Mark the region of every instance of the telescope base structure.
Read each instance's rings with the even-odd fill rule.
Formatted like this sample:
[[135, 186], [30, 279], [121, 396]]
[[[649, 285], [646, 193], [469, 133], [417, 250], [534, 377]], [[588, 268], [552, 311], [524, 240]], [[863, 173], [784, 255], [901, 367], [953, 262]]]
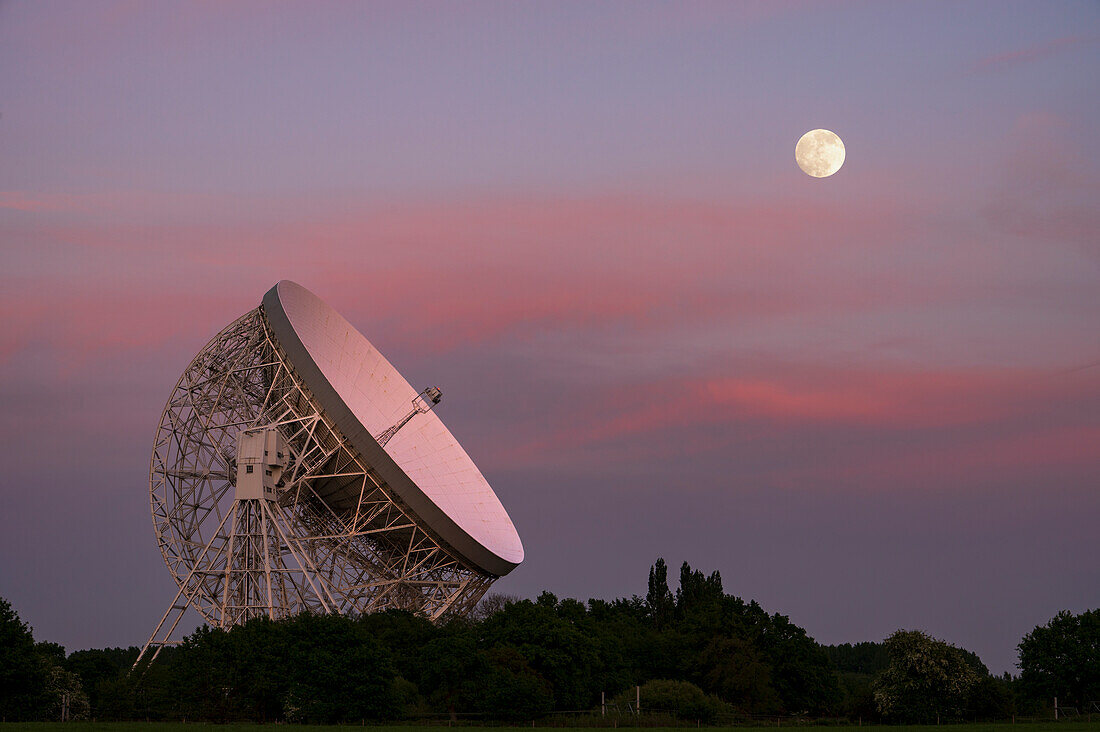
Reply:
[[[276, 620], [302, 612], [358, 614], [397, 608], [423, 614], [434, 621], [470, 612], [496, 578], [464, 562], [426, 528], [338, 431], [296, 373], [274, 337], [261, 307], [249, 312], [217, 335], [188, 366], [167, 403], [153, 444], [150, 493], [153, 524], [161, 552], [179, 591], [139, 656], [136, 666], [152, 651], [151, 661], [170, 640], [188, 606], [198, 611], [210, 626], [224, 629], [262, 615]], [[267, 440], [287, 449], [278, 466], [256, 462], [258, 469], [276, 467], [274, 491], [236, 490], [242, 436], [274, 433], [277, 440]]]

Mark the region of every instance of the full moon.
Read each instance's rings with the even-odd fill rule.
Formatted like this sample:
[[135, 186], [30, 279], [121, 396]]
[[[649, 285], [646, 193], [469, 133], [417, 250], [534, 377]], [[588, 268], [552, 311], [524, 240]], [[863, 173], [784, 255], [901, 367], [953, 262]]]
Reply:
[[795, 158], [798, 165], [806, 174], [816, 178], [821, 178], [830, 176], [837, 172], [843, 164], [845, 159], [845, 147], [839, 136], [827, 129], [815, 129], [806, 133], [798, 140], [795, 150]]

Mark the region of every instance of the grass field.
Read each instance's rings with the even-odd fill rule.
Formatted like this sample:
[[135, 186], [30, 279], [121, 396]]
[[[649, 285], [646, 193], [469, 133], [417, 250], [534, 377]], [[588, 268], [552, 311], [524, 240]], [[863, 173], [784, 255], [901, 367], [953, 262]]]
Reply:
[[[270, 732], [275, 725], [179, 723], [157, 722], [150, 723], [136, 722], [114, 723], [71, 722], [67, 723], [41, 722], [37, 723], [0, 723], [0, 732], [194, 732], [201, 728], [209, 728], [218, 732]], [[976, 723], [941, 725], [953, 732], [1081, 732], [1100, 729], [1100, 718], [1093, 722], [1083, 721], [1000, 723]], [[918, 726], [878, 726], [866, 725], [861, 727], [851, 726], [861, 732], [927, 732], [942, 728], [936, 725]], [[446, 723], [427, 726], [406, 725], [394, 726], [370, 726], [372, 732], [417, 732], [447, 728]], [[349, 730], [347, 726], [282, 725], [292, 728], [296, 732], [335, 732]], [[499, 732], [503, 727], [483, 727], [461, 725], [462, 732]], [[565, 731], [590, 732], [597, 727], [554, 727], [539, 724], [539, 728], [548, 728]], [[685, 727], [647, 728], [656, 732], [682, 732]], [[741, 726], [728, 728], [712, 727], [708, 729], [765, 729], [769, 727], [762, 725], [758, 727]], [[785, 724], [784, 727], [802, 727], [810, 725]]]

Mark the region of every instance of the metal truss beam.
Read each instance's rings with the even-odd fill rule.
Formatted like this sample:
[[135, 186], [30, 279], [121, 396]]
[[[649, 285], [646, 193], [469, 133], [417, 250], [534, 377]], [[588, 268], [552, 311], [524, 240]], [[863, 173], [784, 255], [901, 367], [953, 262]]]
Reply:
[[[397, 608], [418, 612], [434, 620], [471, 611], [496, 578], [466, 565], [405, 507], [324, 414], [271, 333], [261, 308], [255, 309], [222, 330], [189, 364], [166, 404], [155, 438], [150, 468], [150, 504], [154, 533], [169, 571], [179, 590], [137, 660], [169, 644], [187, 607], [195, 609], [212, 627], [226, 628], [260, 616], [279, 618], [305, 611], [361, 613]], [[289, 456], [275, 500], [234, 498], [238, 434], [257, 428], [278, 429], [287, 442]]]

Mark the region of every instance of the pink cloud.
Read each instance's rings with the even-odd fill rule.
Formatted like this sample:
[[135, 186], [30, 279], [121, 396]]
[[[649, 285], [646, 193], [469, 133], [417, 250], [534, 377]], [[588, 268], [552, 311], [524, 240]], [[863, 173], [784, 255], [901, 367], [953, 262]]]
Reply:
[[1004, 164], [1004, 174], [1000, 188], [984, 210], [985, 215], [999, 229], [1015, 235], [1043, 242], [1060, 241], [1075, 244], [1094, 255], [1100, 254], [1100, 219], [1094, 201], [1100, 190], [1100, 179], [1079, 153], [1067, 120], [1048, 112], [1030, 112], [1019, 115], [1005, 141], [1010, 153]]
[[[575, 259], [621, 266], [673, 251], [694, 261], [707, 261], [732, 252], [767, 254], [841, 228], [847, 236], [884, 234], [913, 214], [890, 199], [865, 199], [860, 205], [844, 206], [794, 198], [731, 203], [700, 200], [676, 200], [612, 194], [576, 198], [492, 196], [470, 201], [387, 202], [340, 198], [319, 201], [126, 191], [88, 194], [10, 191], [0, 194], [0, 205], [27, 210], [45, 210], [84, 214], [80, 221], [42, 222], [46, 229], [90, 237], [89, 245], [107, 249], [126, 248], [147, 239], [151, 224], [170, 223], [175, 233], [157, 230], [158, 236], [187, 241], [201, 253], [221, 253], [230, 264], [252, 255], [245, 245], [262, 242], [284, 254], [318, 249], [347, 257], [369, 252], [373, 262], [393, 263], [427, 252], [443, 262], [497, 260], [554, 263], [561, 269], [573, 267]], [[242, 234], [249, 238], [236, 247], [224, 246]]]
[[[823, 226], [866, 237], [884, 236], [904, 213], [888, 202], [849, 210], [805, 202], [768, 200], [735, 205], [605, 195], [588, 198], [492, 198], [462, 203], [374, 203], [366, 208], [346, 199], [311, 205], [134, 192], [76, 195], [12, 192], [9, 204], [68, 215], [5, 224], [5, 235], [22, 244], [11, 253], [37, 281], [30, 302], [51, 290], [66, 292], [72, 283], [53, 268], [40, 273], [41, 247], [50, 244], [54, 261], [80, 263], [80, 286], [111, 303], [119, 293], [140, 292], [158, 297], [150, 282], [158, 279], [199, 303], [211, 292], [254, 290], [255, 300], [274, 282], [287, 276], [324, 291], [326, 298], [350, 304], [365, 322], [401, 319], [399, 333], [442, 350], [464, 342], [485, 342], [543, 327], [597, 328], [624, 323], [638, 329], [661, 328], [720, 317], [734, 320], [831, 307], [863, 307], [875, 297], [864, 287], [834, 287], [827, 272], [861, 260], [856, 245], [830, 237], [828, 256], [809, 281], [797, 274], [805, 256], [819, 257], [813, 250]], [[142, 309], [133, 303], [133, 309], [105, 322], [117, 323], [125, 342], [143, 325], [134, 321]]]
[[[215, 295], [193, 298], [175, 288], [136, 287], [104, 288], [93, 282], [84, 284], [65, 282], [15, 286], [9, 283], [9, 290], [0, 301], [0, 317], [5, 323], [0, 348], [0, 366], [9, 365], [16, 356], [32, 349], [45, 353], [50, 363], [62, 371], [77, 368], [99, 358], [115, 359], [132, 350], [155, 350], [170, 342], [185, 338], [200, 344], [245, 311], [232, 298]], [[225, 321], [212, 330], [209, 324]]]
[[[508, 461], [564, 452], [572, 454], [625, 441], [647, 445], [660, 436], [691, 433], [671, 450], [691, 449], [699, 431], [732, 425], [754, 425], [779, 434], [805, 428], [833, 430], [871, 429], [898, 434], [958, 431], [972, 435], [1077, 403], [1083, 398], [1100, 398], [1100, 385], [1086, 381], [1067, 382], [1050, 372], [990, 368], [942, 371], [867, 370], [866, 366], [847, 369], [759, 363], [755, 366], [729, 366], [750, 373], [743, 377], [721, 375], [677, 376], [650, 382], [602, 389], [599, 402], [549, 417], [545, 433], [501, 450], [500, 459]], [[1030, 442], [1030, 435], [1042, 435], [1045, 429], [1027, 426], [1022, 433], [997, 438], [996, 448], [959, 448], [982, 464], [993, 461], [978, 457], [1018, 442], [1019, 449], [1012, 448], [1014, 456], [1057, 456], [1057, 440]], [[869, 470], [874, 461], [862, 455], [855, 470]], [[1070, 448], [1070, 454], [1079, 455], [1077, 448]]]
[[1021, 470], [1054, 469], [1065, 470], [1097, 465], [1096, 445], [1100, 435], [1100, 428], [1084, 425], [1036, 425], [1024, 432], [1007, 435], [969, 435], [964, 444], [940, 444], [928, 447], [909, 446], [904, 450], [893, 450], [887, 455], [875, 455], [832, 472], [835, 476], [867, 483], [884, 482], [903, 474], [908, 481], [929, 481], [929, 486], [949, 475], [983, 475], [1002, 481]]
[[[0, 368], [11, 385], [49, 363], [60, 386], [80, 378], [109, 379], [120, 360], [165, 361], [147, 389], [177, 375], [187, 358], [281, 278], [295, 278], [333, 304], [383, 349], [479, 360], [490, 372], [497, 353], [520, 352], [534, 364], [557, 357], [545, 343], [600, 343], [601, 372], [578, 375], [558, 399], [539, 391], [540, 372], [506, 377], [543, 395], [539, 409], [510, 415], [507, 433], [491, 435], [478, 460], [494, 468], [539, 466], [549, 459], [613, 467], [645, 460], [724, 460], [731, 451], [782, 448], [795, 455], [806, 436], [872, 435], [884, 445], [851, 447], [799, 461], [762, 458], [751, 478], [775, 485], [803, 485], [822, 478], [869, 488], [967, 474], [986, 477], [1044, 465], [1087, 465], [1087, 432], [1069, 417], [1078, 401], [1097, 398], [1095, 386], [1064, 386], [1040, 370], [967, 366], [973, 333], [962, 328], [965, 340], [944, 335], [943, 309], [1049, 295], [1048, 285], [1028, 279], [1032, 265], [1003, 257], [994, 237], [973, 236], [951, 247], [934, 244], [937, 209], [927, 203], [898, 200], [869, 191], [856, 204], [836, 205], [779, 196], [732, 203], [617, 195], [534, 197], [490, 196], [475, 200], [434, 202], [221, 200], [139, 192], [67, 197], [24, 192], [1, 200], [41, 214], [0, 221], [0, 235], [12, 243], [0, 306], [6, 325], [0, 339]], [[891, 321], [886, 337], [914, 340], [918, 362], [878, 362], [870, 344], [843, 361], [820, 345], [840, 336], [864, 337], [868, 324], [884, 317]], [[950, 354], [950, 368], [923, 354], [927, 342]], [[1048, 189], [1059, 195], [1064, 181], [1054, 175]], [[1047, 359], [1057, 364], [1067, 351], [1053, 348]], [[738, 339], [763, 334], [759, 345]]]
[[[964, 245], [926, 253], [913, 244], [935, 219], [921, 204], [868, 195], [845, 207], [784, 197], [730, 203], [620, 195], [533, 197], [492, 196], [467, 201], [363, 202], [347, 197], [318, 202], [181, 196], [140, 192], [68, 197], [22, 192], [17, 199], [64, 207], [68, 215], [3, 222], [0, 235], [16, 243], [9, 253], [9, 289], [19, 286], [19, 307], [1, 347], [10, 356], [34, 333], [52, 348], [86, 359], [114, 348], [155, 348], [176, 336], [200, 341], [255, 304], [275, 281], [289, 276], [321, 294], [383, 346], [396, 344], [425, 354], [529, 339], [542, 333], [627, 333], [659, 342], [691, 330], [727, 333], [736, 328], [766, 331], [777, 320], [796, 330], [820, 327], [823, 318], [875, 317], [884, 310], [907, 313], [1017, 295], [1016, 262], [999, 256], [990, 242], [975, 237]], [[755, 381], [713, 384], [714, 393], [746, 409], [763, 404], [800, 411], [871, 408], [843, 394], [791, 391], [791, 384]]]
[[1007, 52], [986, 57], [977, 61], [969, 68], [968, 73], [978, 73], [999, 71], [1019, 65], [1039, 61], [1067, 51], [1076, 47], [1093, 44], [1100, 41], [1100, 36], [1093, 36], [1071, 35]]
[[849, 372], [824, 372], [818, 377], [801, 374], [796, 384], [774, 381], [722, 378], [706, 382], [706, 396], [740, 414], [780, 421], [826, 422], [832, 424], [858, 424], [889, 428], [911, 428], [942, 427], [987, 422], [1003, 417], [1019, 400], [1002, 400], [1013, 389], [1051, 378], [1046, 374], [989, 369], [943, 372], [871, 372], [856, 369]]
[[50, 210], [51, 206], [43, 197], [20, 191], [0, 191], [0, 208], [22, 211], [27, 211]]

